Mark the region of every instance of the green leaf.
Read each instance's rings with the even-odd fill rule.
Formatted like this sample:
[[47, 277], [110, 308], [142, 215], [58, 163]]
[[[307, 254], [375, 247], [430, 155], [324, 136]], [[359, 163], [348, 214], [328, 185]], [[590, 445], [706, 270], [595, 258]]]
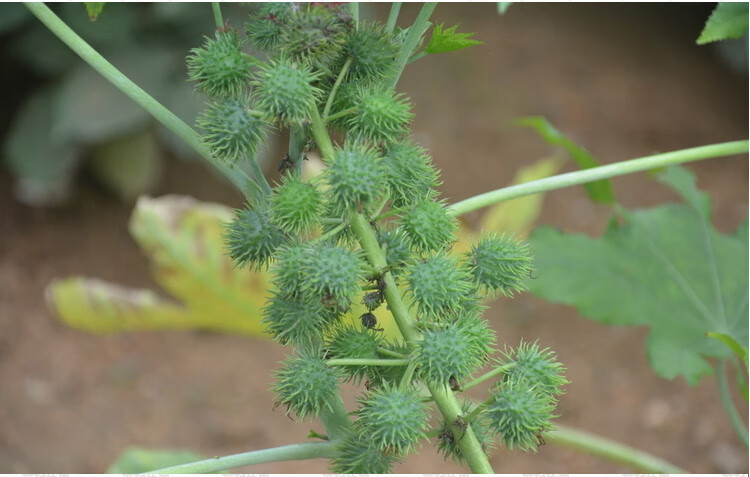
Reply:
[[165, 450], [149, 449], [137, 447], [132, 447], [125, 450], [107, 470], [107, 473], [114, 474], [135, 474], [144, 473], [172, 466], [189, 463], [205, 459], [205, 457], [187, 450]]
[[[537, 279], [529, 281], [529, 288], [535, 294], [552, 302], [574, 305], [585, 316], [605, 324], [622, 325], [649, 325], [650, 331], [646, 345], [650, 364], [657, 374], [668, 379], [681, 375], [691, 384], [697, 384], [701, 377], [713, 373], [706, 357], [727, 358], [733, 354], [726, 346], [706, 335], [709, 331], [725, 334], [747, 348], [748, 338], [748, 240], [734, 235], [723, 235], [717, 232], [699, 207], [673, 204], [624, 213], [625, 224], [613, 222], [600, 240], [574, 234], [565, 234], [550, 228], [540, 228], [533, 233], [530, 242], [534, 251]], [[694, 178], [688, 183], [684, 182], [685, 172], [668, 171], [659, 179], [671, 186], [689, 202], [705, 205], [707, 198], [695, 189]]]
[[266, 337], [260, 324], [262, 307], [266, 300], [267, 275], [235, 268], [230, 258], [224, 254], [222, 235], [223, 225], [233, 218], [233, 210], [222, 205], [198, 202], [188, 197], [171, 195], [155, 199], [141, 196], [130, 220], [130, 231], [151, 261], [152, 271], [157, 283], [182, 303], [177, 303], [160, 297], [152, 291], [130, 289], [98, 280], [76, 277], [55, 281], [48, 286], [46, 294], [48, 303], [68, 326], [85, 331], [99, 333], [115, 333], [125, 331], [180, 329], [201, 329], [245, 335]]
[[444, 30], [442, 23], [434, 26], [432, 37], [428, 45], [426, 46], [424, 51], [429, 54], [450, 52], [477, 45], [484, 43], [470, 37], [476, 33], [456, 33], [458, 24]]
[[498, 14], [502, 15], [506, 13], [508, 9], [514, 2], [496, 2], [497, 4], [497, 10]]
[[102, 12], [105, 4], [105, 2], [85, 2], [85, 7], [91, 21], [96, 21], [98, 17]]
[[[532, 128], [549, 144], [562, 147], [569, 153], [572, 158], [582, 169], [586, 169], [596, 167], [600, 165], [590, 153], [576, 144], [557, 130], [545, 117], [538, 116], [520, 118], [516, 121], [518, 125]], [[589, 183], [583, 186], [591, 199], [595, 202], [606, 204], [614, 204], [616, 201], [614, 194], [612, 185], [610, 180], [601, 180]]]
[[702, 32], [696, 43], [701, 45], [716, 41], [734, 38], [741, 38], [748, 29], [748, 20], [749, 6], [748, 2], [719, 2], [718, 4], [708, 19]]

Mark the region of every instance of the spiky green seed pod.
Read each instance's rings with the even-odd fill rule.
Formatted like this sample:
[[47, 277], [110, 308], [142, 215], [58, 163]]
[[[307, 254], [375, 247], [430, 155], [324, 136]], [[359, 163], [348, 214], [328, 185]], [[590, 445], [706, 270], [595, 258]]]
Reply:
[[319, 225], [321, 215], [324, 205], [322, 193], [312, 184], [304, 182], [298, 177], [294, 175], [287, 175], [283, 180], [282, 184], [275, 189], [275, 193], [271, 198], [271, 221], [282, 230], [290, 234], [309, 233], [313, 227]]
[[269, 333], [278, 341], [283, 344], [291, 344], [297, 346], [308, 346], [321, 340], [328, 329], [337, 321], [338, 315], [325, 308], [318, 300], [307, 300], [299, 296], [291, 296], [276, 292], [272, 296], [263, 310], [263, 318], [261, 322]]
[[307, 280], [305, 273], [305, 267], [309, 259], [313, 252], [311, 246], [305, 243], [294, 242], [280, 248], [274, 256], [274, 263], [271, 269], [275, 289], [282, 291], [288, 295], [297, 294], [301, 294]]
[[401, 217], [400, 222], [402, 229], [415, 249], [421, 252], [426, 252], [442, 250], [454, 241], [457, 230], [457, 223], [455, 219], [448, 215], [443, 202], [438, 202], [428, 199], [424, 199], [417, 203]]
[[398, 457], [391, 453], [382, 451], [373, 441], [370, 436], [357, 426], [354, 430], [338, 443], [336, 456], [330, 462], [330, 470], [337, 474], [389, 474], [393, 465], [398, 462]]
[[357, 412], [359, 417], [358, 424], [362, 426], [363, 432], [383, 451], [389, 450], [402, 455], [411, 451], [418, 440], [425, 437], [425, 431], [428, 425], [427, 406], [413, 389], [401, 390], [389, 384], [372, 391], [360, 399], [361, 408]]
[[365, 209], [377, 201], [382, 195], [385, 185], [385, 171], [379, 156], [375, 150], [365, 145], [349, 142], [342, 148], [336, 148], [327, 168], [324, 173], [327, 182], [330, 186], [330, 198], [333, 208], [340, 214], [348, 211]]
[[374, 83], [393, 76], [396, 71], [396, 58], [401, 44], [396, 39], [395, 35], [386, 32], [381, 24], [370, 22], [361, 22], [356, 30], [350, 34], [344, 47], [344, 55], [342, 55], [341, 64], [347, 58], [352, 58], [349, 75], [354, 81]]
[[297, 64], [285, 57], [269, 63], [258, 71], [252, 83], [256, 88], [256, 95], [258, 99], [258, 108], [270, 116], [278, 118], [282, 123], [289, 125], [300, 124], [308, 119], [311, 111], [321, 93], [312, 83], [318, 79], [319, 75], [312, 72], [309, 66]]
[[[423, 339], [417, 343], [415, 359], [418, 365], [420, 377], [427, 382], [438, 385], [447, 384], [451, 377], [460, 380], [470, 375], [482, 364], [487, 356], [478, 351], [484, 347], [484, 340], [464, 330], [463, 322], [455, 322], [439, 329], [427, 330], [422, 332]], [[483, 341], [475, 343], [478, 339]]]
[[565, 367], [557, 361], [555, 353], [548, 348], [540, 349], [537, 343], [522, 342], [516, 349], [502, 352], [504, 359], [498, 365], [504, 365], [513, 364], [512, 368], [504, 374], [503, 379], [506, 383], [523, 380], [528, 381], [540, 392], [552, 396], [565, 393], [561, 388], [570, 382], [564, 377]]
[[340, 379], [340, 371], [333, 367], [328, 367], [317, 351], [306, 350], [285, 360], [280, 370], [275, 373], [276, 381], [274, 388], [277, 398], [277, 403], [287, 406], [287, 413], [294, 413], [299, 419], [304, 419], [308, 416], [318, 416], [322, 409], [331, 409], [331, 402], [340, 401], [338, 390], [338, 383]]
[[356, 108], [354, 112], [346, 116], [345, 124], [350, 134], [356, 137], [366, 138], [377, 143], [387, 143], [396, 141], [408, 134], [411, 121], [413, 117], [410, 104], [403, 94], [397, 94], [388, 90], [383, 91], [378, 89], [361, 88], [358, 92], [355, 102]]
[[508, 235], [492, 235], [481, 238], [478, 244], [472, 246], [472, 250], [467, 253], [467, 259], [475, 279], [480, 286], [489, 293], [500, 292], [507, 296], [511, 296], [513, 292], [526, 290], [525, 279], [532, 270], [532, 259], [528, 244], [514, 239]]
[[264, 142], [270, 125], [267, 121], [250, 109], [247, 98], [233, 98], [213, 103], [202, 114], [197, 121], [198, 126], [203, 130], [202, 138], [214, 157], [228, 163], [234, 163], [246, 156], [253, 156]]
[[[327, 342], [328, 356], [333, 358], [352, 359], [377, 359], [381, 357], [377, 353], [378, 347], [382, 345], [384, 341], [380, 333], [355, 326], [347, 325], [337, 328]], [[348, 377], [356, 383], [359, 383], [367, 375], [377, 371], [376, 367], [368, 366], [339, 366]]]
[[472, 287], [471, 277], [467, 271], [459, 266], [455, 258], [444, 253], [440, 253], [412, 266], [407, 278], [408, 288], [418, 308], [418, 312], [426, 317], [440, 321], [456, 317], [462, 310], [462, 305], [466, 302], [467, 296]]
[[225, 98], [238, 96], [243, 90], [250, 77], [250, 65], [243, 56], [241, 41], [236, 31], [231, 30], [227, 31], [217, 31], [214, 39], [206, 37], [203, 47], [192, 49], [187, 61], [189, 79], [197, 82], [197, 89], [202, 93], [212, 98]]
[[361, 257], [358, 253], [345, 248], [325, 243], [315, 245], [303, 269], [304, 282], [302, 286], [310, 293], [328, 302], [329, 308], [338, 306], [346, 308], [350, 305], [357, 294], [361, 291], [362, 267], [363, 263]]
[[260, 50], [268, 52], [276, 49], [282, 38], [283, 31], [293, 12], [291, 3], [284, 3], [270, 2], [264, 4], [258, 12], [251, 17], [250, 21], [245, 24], [246, 35], [251, 45]]
[[307, 7], [301, 7], [291, 15], [282, 30], [282, 39], [278, 44], [281, 51], [294, 60], [321, 69], [326, 69], [339, 55], [345, 42], [347, 26], [340, 20], [335, 11], [327, 7], [311, 5]]
[[383, 162], [387, 171], [387, 180], [393, 207], [398, 208], [410, 206], [435, 194], [434, 188], [440, 185], [439, 173], [435, 168], [427, 151], [409, 139], [387, 145], [383, 158]]
[[496, 336], [494, 331], [489, 324], [487, 320], [483, 318], [482, 313], [483, 307], [466, 312], [460, 314], [455, 324], [461, 331], [471, 348], [473, 353], [484, 363], [488, 361], [490, 356], [495, 350]]
[[386, 260], [388, 266], [392, 267], [392, 272], [394, 276], [398, 276], [402, 274], [403, 266], [406, 263], [412, 258], [413, 254], [410, 248], [407, 238], [400, 229], [390, 231], [380, 232], [378, 236], [378, 241], [381, 247], [385, 250]]
[[490, 423], [493, 432], [500, 435], [502, 440], [509, 449], [536, 450], [539, 440], [539, 435], [554, 428], [550, 421], [555, 417], [553, 413], [555, 406], [552, 398], [534, 387], [526, 380], [505, 383], [493, 389], [492, 394], [493, 399], [484, 412]]
[[[461, 464], [466, 462], [463, 453], [458, 445], [458, 441], [463, 437], [460, 430], [458, 438], [452, 432], [447, 421], [443, 421], [437, 440], [438, 450], [446, 460], [451, 459]], [[493, 434], [490, 429], [490, 423], [485, 414], [481, 412], [469, 422], [463, 421], [463, 418], [459, 418], [461, 424], [470, 425], [473, 432], [483, 451], [488, 458], [492, 450], [496, 446]], [[471, 401], [464, 401], [461, 406], [463, 416], [469, 414], [471, 410]]]
[[227, 227], [224, 236], [229, 255], [239, 267], [250, 266], [259, 270], [265, 267], [268, 263], [276, 249], [286, 241], [284, 234], [269, 221], [268, 216], [265, 212], [251, 209], [236, 210], [236, 217]]

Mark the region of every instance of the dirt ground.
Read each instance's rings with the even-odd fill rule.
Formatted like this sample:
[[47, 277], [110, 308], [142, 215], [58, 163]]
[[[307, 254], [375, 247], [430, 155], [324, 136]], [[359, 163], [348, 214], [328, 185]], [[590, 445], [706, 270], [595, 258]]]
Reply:
[[[62, 209], [35, 210], [12, 201], [10, 176], [0, 172], [0, 473], [101, 473], [125, 447], [186, 448], [211, 457], [302, 441], [313, 423], [293, 423], [279, 410], [274, 411], [270, 372], [286, 350], [276, 343], [207, 333], [186, 332], [91, 336], [63, 327], [45, 307], [42, 290], [53, 278], [71, 275], [93, 276], [137, 287], [154, 287], [144, 258], [126, 231], [130, 210], [84, 175], [80, 178], [73, 202]], [[721, 66], [711, 48], [693, 45], [710, 5], [606, 4], [515, 4], [503, 18], [495, 15], [494, 4], [445, 4], [436, 9], [436, 22], [460, 23], [463, 31], [474, 31], [486, 44], [466, 51], [425, 58], [408, 69], [399, 87], [415, 101], [415, 134], [430, 150], [443, 173], [445, 197], [453, 201], [506, 184], [518, 167], [549, 154], [550, 149], [530, 132], [503, 126], [514, 117], [540, 113], [606, 163], [674, 149], [746, 137], [748, 126], [748, 79]], [[487, 314], [501, 341], [516, 345], [523, 337], [553, 348], [567, 367], [570, 384], [560, 402], [559, 421], [648, 451], [695, 473], [748, 473], [747, 451], [733, 433], [719, 401], [715, 380], [709, 377], [693, 389], [680, 379], [670, 382], [656, 376], [648, 366], [644, 350], [645, 328], [604, 327], [583, 319], [573, 308], [547, 304], [529, 295], [496, 302]], [[693, 164], [701, 188], [712, 193], [714, 222], [723, 231], [730, 231], [748, 214], [748, 160], [736, 157]], [[497, 450], [490, 462], [501, 473], [624, 473], [631, 469], [564, 448], [546, 444], [535, 455]], [[570, 230], [600, 235], [608, 221], [607, 209], [590, 203], [579, 187], [549, 194], [540, 222]], [[241, 197], [199, 165], [173, 161], [157, 193], [186, 193], [201, 199], [241, 206]], [[642, 174], [613, 181], [620, 201], [627, 207], [650, 206], [676, 197]], [[466, 470], [442, 460], [429, 445], [395, 469], [407, 473], [458, 473]], [[324, 460], [255, 466], [243, 470], [264, 473], [327, 472]], [[747, 402], [737, 402], [747, 423]], [[405, 8], [404, 19], [414, 16], [415, 8]]]

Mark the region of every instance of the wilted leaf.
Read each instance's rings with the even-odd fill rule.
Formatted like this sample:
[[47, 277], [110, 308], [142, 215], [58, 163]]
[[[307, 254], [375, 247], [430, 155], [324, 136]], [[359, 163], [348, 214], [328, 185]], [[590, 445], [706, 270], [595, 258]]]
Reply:
[[706, 335], [710, 331], [725, 334], [746, 348], [748, 340], [748, 243], [746, 238], [718, 233], [709, 222], [703, 206], [708, 199], [696, 190], [692, 175], [689, 186], [684, 179], [687, 171], [667, 171], [660, 179], [676, 190], [692, 206], [672, 204], [625, 213], [625, 224], [613, 223], [601, 239], [573, 234], [565, 234], [550, 228], [536, 229], [531, 238], [538, 278], [528, 282], [531, 292], [549, 301], [576, 306], [584, 316], [606, 324], [623, 325], [649, 325], [650, 331], [646, 345], [651, 366], [660, 375], [668, 379], [681, 375], [691, 384], [697, 384], [702, 376], [713, 373], [708, 357], [728, 358], [732, 355], [730, 349]]
[[702, 32], [696, 43], [701, 45], [720, 40], [741, 38], [748, 30], [748, 22], [749, 6], [748, 2], [719, 2], [708, 19]]
[[439, 24], [434, 27], [431, 40], [424, 50], [424, 51], [429, 54], [450, 52], [481, 44], [483, 42], [469, 38], [476, 33], [457, 33], [456, 30], [459, 25], [455, 25], [444, 30], [443, 24]]
[[73, 278], [51, 283], [47, 292], [50, 304], [69, 326], [93, 332], [109, 333], [123, 331], [193, 328], [263, 337], [260, 309], [265, 302], [267, 284], [266, 275], [235, 268], [230, 258], [225, 255], [222, 237], [222, 225], [233, 217], [232, 209], [218, 204], [202, 203], [188, 197], [171, 195], [155, 199], [143, 197], [138, 200], [130, 222], [130, 232], [149, 257], [155, 280], [181, 304], [161, 299], [153, 292], [128, 289], [96, 280]]
[[11, 124], [3, 149], [6, 164], [18, 181], [17, 190], [18, 198], [24, 202], [36, 205], [51, 205], [59, 202], [67, 197], [72, 176], [80, 158], [78, 148], [69, 143], [56, 140], [50, 133], [52, 124], [53, 94], [48, 90], [43, 90], [36, 93], [23, 105]]
[[[569, 153], [571, 157], [582, 169], [586, 169], [599, 166], [600, 165], [591, 154], [558, 131], [546, 118], [538, 116], [522, 118], [516, 121], [519, 125], [529, 127], [533, 129], [549, 144], [562, 147]], [[590, 198], [595, 202], [607, 204], [615, 204], [615, 199], [611, 181], [607, 180], [601, 180], [583, 184]]]
[[182, 450], [165, 450], [149, 449], [137, 447], [132, 447], [125, 450], [107, 470], [107, 473], [114, 474], [135, 474], [144, 473], [168, 467], [198, 461], [206, 458], [190, 451]]
[[105, 2], [85, 2], [86, 11], [91, 21], [96, 21], [99, 16], [102, 12], [105, 4]]
[[117, 194], [123, 200], [128, 201], [135, 200], [138, 196], [152, 191], [160, 176], [162, 168], [162, 158], [159, 146], [156, 141], [153, 133], [147, 129], [135, 134], [111, 141], [95, 147], [92, 154], [91, 166], [98, 178]]

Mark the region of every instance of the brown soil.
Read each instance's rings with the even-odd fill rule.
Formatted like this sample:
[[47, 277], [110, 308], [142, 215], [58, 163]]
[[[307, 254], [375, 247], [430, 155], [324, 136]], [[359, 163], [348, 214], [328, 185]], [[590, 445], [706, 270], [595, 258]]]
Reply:
[[[42, 290], [53, 278], [71, 275], [94, 276], [136, 287], [154, 287], [144, 258], [125, 230], [130, 210], [84, 177], [70, 206], [37, 211], [12, 201], [10, 176], [2, 172], [0, 186], [0, 473], [101, 472], [126, 447], [188, 448], [206, 455], [222, 455], [302, 441], [313, 423], [293, 423], [279, 410], [274, 411], [270, 372], [286, 350], [275, 343], [197, 332], [149, 333], [115, 336], [91, 336], [63, 327], [45, 307]], [[429, 147], [444, 175], [444, 195], [453, 201], [506, 184], [518, 168], [550, 153], [550, 149], [530, 132], [503, 126], [515, 117], [540, 113], [606, 163], [663, 151], [740, 138], [748, 134], [747, 77], [733, 74], [717, 62], [711, 48], [692, 44], [708, 11], [707, 6], [622, 4], [515, 4], [504, 18], [496, 16], [493, 4], [439, 6], [435, 20], [461, 24], [464, 31], [475, 31], [486, 44], [463, 52], [427, 57], [408, 69], [400, 86], [416, 103], [415, 135]], [[649, 368], [643, 347], [647, 329], [604, 327], [581, 318], [575, 310], [526, 296], [496, 302], [487, 314], [503, 343], [516, 344], [522, 339], [537, 340], [557, 351], [572, 382], [560, 402], [559, 422], [633, 445], [695, 472], [748, 472], [747, 452], [732, 431], [721, 406], [713, 377], [693, 389], [680, 379], [670, 382], [657, 377]], [[748, 213], [748, 160], [736, 157], [694, 164], [700, 187], [712, 193], [715, 222], [721, 231], [732, 230]], [[495, 470], [508, 473], [622, 473], [630, 469], [549, 444], [534, 455], [498, 450], [491, 459]], [[608, 210], [590, 203], [580, 188], [550, 193], [540, 221], [572, 231], [600, 234], [608, 221]], [[239, 206], [240, 197], [200, 165], [173, 162], [157, 193], [179, 193]], [[651, 206], [675, 197], [642, 174], [613, 181], [620, 201], [627, 207]], [[466, 470], [442, 460], [428, 445], [396, 469], [408, 473], [461, 472]], [[326, 472], [325, 461], [259, 465], [252, 472]], [[747, 402], [737, 400], [747, 422]], [[402, 15], [412, 18], [416, 9], [409, 6]]]

